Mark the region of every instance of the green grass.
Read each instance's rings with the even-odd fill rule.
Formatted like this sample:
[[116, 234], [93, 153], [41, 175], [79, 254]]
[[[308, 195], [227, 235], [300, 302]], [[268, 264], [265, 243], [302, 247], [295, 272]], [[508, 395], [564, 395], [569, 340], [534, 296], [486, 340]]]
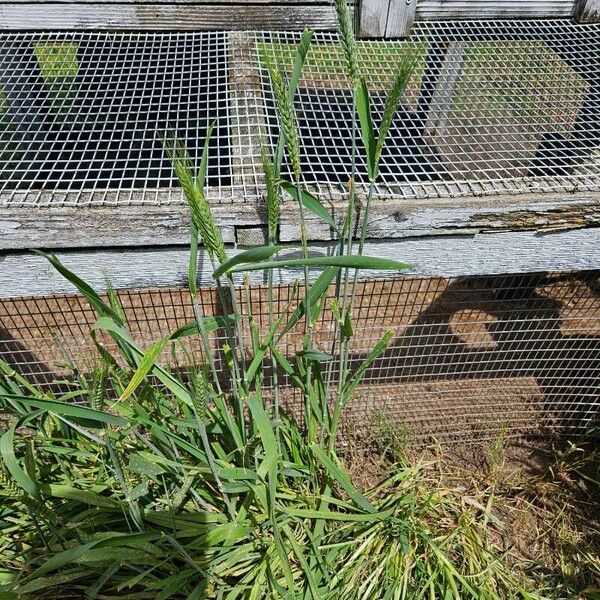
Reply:
[[[359, 365], [351, 365], [348, 351], [355, 327], [352, 309], [358, 269], [404, 270], [407, 264], [363, 255], [364, 237], [382, 149], [391, 120], [418, 64], [406, 59], [390, 83], [381, 124], [375, 129], [368, 81], [351, 78], [354, 118], [368, 158], [369, 199], [358, 223], [359, 242], [352, 238], [354, 191], [349, 182], [347, 215], [340, 224], [304, 186], [292, 100], [304, 68], [324, 57], [310, 51], [311, 31], [305, 31], [290, 63], [269, 66], [277, 91], [278, 119], [284, 125], [274, 154], [262, 156], [270, 181], [271, 243], [230, 257], [204, 190], [211, 128], [207, 132], [200, 164], [193, 164], [184, 146], [174, 141], [167, 149], [191, 212], [191, 235], [188, 283], [194, 320], [144, 349], [136, 343], [115, 290], [103, 297], [51, 255], [38, 252], [85, 297], [98, 318], [90, 334], [96, 350], [87, 373], [73, 370], [71, 392], [61, 393], [34, 385], [0, 360], [0, 413], [5, 418], [0, 443], [0, 594], [3, 599], [66, 598], [209, 599], [396, 600], [501, 600], [543, 598], [498, 538], [491, 495], [484, 504], [465, 503], [460, 489], [445, 487], [421, 460], [409, 465], [404, 459], [409, 431], [399, 436], [389, 426], [382, 437], [387, 453], [401, 464], [387, 466], [388, 476], [373, 488], [361, 489], [337, 453], [340, 418], [363, 377], [392, 340], [393, 331], [386, 331]], [[285, 192], [299, 204], [304, 257], [289, 256], [289, 248], [274, 244], [278, 213], [275, 206]], [[68, 89], [75, 72], [73, 48], [38, 48], [49, 85]], [[238, 298], [239, 272], [257, 270], [267, 273], [269, 320], [262, 330], [254, 319], [247, 278], [241, 290], [242, 312]], [[231, 306], [231, 314], [207, 317], [197, 295], [199, 247], [211, 268], [220, 306]], [[338, 236], [331, 257], [311, 256], [305, 233], [307, 212], [329, 224]], [[274, 314], [273, 269], [303, 267], [304, 287], [294, 286], [288, 306]], [[285, 415], [279, 403], [278, 373], [284, 373], [303, 400], [303, 413], [297, 421]], [[331, 309], [335, 318], [334, 343], [328, 353], [313, 345], [312, 329], [322, 310]], [[186, 341], [193, 341], [203, 358], [189, 361], [187, 371], [171, 370], [160, 359], [171, 350], [176, 353]], [[355, 46], [365, 62], [367, 45], [355, 44], [343, 0], [336, 0], [338, 13], [344, 16], [344, 65], [354, 72]], [[301, 350], [292, 355], [284, 355], [280, 341], [291, 330], [303, 333]], [[295, 182], [281, 181], [282, 156], [293, 157]], [[217, 329], [224, 340], [217, 353], [213, 337]], [[333, 288], [335, 300], [327, 306], [329, 289]], [[352, 139], [353, 155], [358, 151], [357, 136]]]
[[43, 42], [39, 41], [34, 44], [34, 53], [38, 61], [39, 68], [50, 98], [53, 108], [57, 112], [68, 112], [74, 103], [78, 90], [74, 83], [80, 66], [77, 56], [78, 44], [67, 42]]

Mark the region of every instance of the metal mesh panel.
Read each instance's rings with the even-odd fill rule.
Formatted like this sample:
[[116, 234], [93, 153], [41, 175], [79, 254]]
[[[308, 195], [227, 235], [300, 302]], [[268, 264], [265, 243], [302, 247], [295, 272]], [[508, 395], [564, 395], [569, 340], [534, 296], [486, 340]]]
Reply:
[[[598, 424], [600, 401], [600, 271], [569, 274], [535, 274], [454, 279], [428, 278], [403, 278], [360, 282], [355, 305], [355, 335], [352, 340], [351, 361], [354, 369], [386, 330], [392, 328], [396, 334], [386, 352], [371, 367], [346, 412], [346, 421], [356, 429], [367, 428], [378, 413], [408, 426], [416, 439], [444, 438], [483, 439], [501, 431], [513, 435], [550, 432], [580, 433]], [[71, 361], [83, 371], [91, 369], [93, 348], [88, 331], [95, 317], [80, 296], [68, 295], [48, 298], [20, 298], [0, 301], [0, 357], [33, 380], [45, 384], [68, 377], [66, 362]], [[181, 288], [119, 291], [134, 338], [144, 346], [194, 318], [187, 290]], [[189, 339], [185, 345], [166, 350], [161, 360], [183, 370], [202, 360], [198, 343]], [[249, 306], [264, 336], [268, 321], [268, 305], [265, 287], [257, 286], [250, 289], [250, 303], [240, 302], [247, 315]], [[325, 311], [315, 329], [315, 346], [329, 352], [333, 328], [330, 311]], [[283, 338], [281, 349], [291, 358], [301, 347], [302, 332], [296, 329]], [[207, 315], [221, 312], [215, 290], [204, 289], [199, 299]], [[292, 286], [283, 286], [277, 289], [275, 311], [284, 310], [291, 298]], [[299, 400], [291, 387], [281, 393], [291, 410], [299, 411]], [[221, 331], [213, 336], [217, 355], [225, 337]], [[279, 381], [289, 384], [283, 373]]]
[[[269, 59], [289, 67], [299, 34], [288, 32], [101, 33], [95, 32], [0, 34], [0, 203], [5, 205], [148, 204], [183, 201], [162, 150], [161, 136], [179, 136], [197, 157], [210, 121], [217, 120], [208, 176], [209, 195], [218, 202], [254, 201], [261, 196], [260, 142], [274, 138], [275, 115], [267, 69]], [[400, 55], [409, 47], [420, 57], [418, 67], [393, 124], [381, 165], [382, 181], [377, 192], [383, 197], [426, 197], [600, 189], [600, 25], [580, 25], [564, 21], [520, 21], [418, 22], [408, 41], [360, 41], [358, 48], [360, 64], [372, 92], [377, 122]], [[306, 183], [333, 195], [341, 193], [350, 171], [351, 99], [343, 72], [343, 59], [335, 33], [317, 33], [299, 84], [297, 106], [303, 140], [302, 157]]]
[[[359, 42], [358, 52], [362, 73], [366, 77], [375, 106], [374, 121], [381, 119], [386, 90], [390, 87], [398, 59], [409, 50], [418, 55], [418, 65], [392, 127], [382, 159], [379, 195], [409, 197], [455, 196], [508, 193], [598, 189], [600, 170], [600, 31], [599, 25], [577, 25], [562, 21], [449, 22], [416, 22], [407, 41]], [[297, 109], [303, 134], [305, 179], [335, 193], [348, 181], [351, 161], [351, 96], [343, 73], [343, 57], [334, 35], [318, 35], [299, 83]], [[267, 58], [291, 63], [291, 51], [285, 46], [299, 37], [293, 34], [272, 34], [259, 47]], [[263, 69], [262, 80], [266, 95], [270, 96], [267, 72]], [[269, 123], [276, 123], [271, 109]], [[366, 171], [359, 157], [360, 172]]]
[[231, 182], [231, 146], [228, 123], [226, 40], [224, 33], [120, 34], [118, 33], [58, 33], [5, 34], [0, 37], [0, 80], [2, 107], [0, 118], [0, 193], [5, 205], [60, 204], [155, 203], [182, 199], [180, 191], [173, 188], [172, 169], [163, 150], [163, 140], [180, 139], [188, 146], [191, 156], [198, 159], [207, 129], [214, 120], [216, 124], [206, 185], [217, 190]]

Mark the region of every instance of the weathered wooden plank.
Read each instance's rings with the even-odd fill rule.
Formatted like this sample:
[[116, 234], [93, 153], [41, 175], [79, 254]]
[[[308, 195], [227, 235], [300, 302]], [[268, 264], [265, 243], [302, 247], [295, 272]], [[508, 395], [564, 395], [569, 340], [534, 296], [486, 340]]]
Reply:
[[[183, 5], [206, 4], [234, 4], [238, 5], [242, 4], [273, 4], [275, 0], [152, 0], [151, 4], [176, 4]], [[303, 5], [310, 4], [328, 4], [327, 0], [277, 0], [277, 4]], [[98, 0], [52, 0], [52, 3], [59, 4], [99, 4]], [[102, 0], [102, 4], [144, 4], [146, 0]], [[8, 2], [2, 2], [2, 4], [48, 4], [48, 0], [12, 0]]]
[[600, 22], [600, 0], [575, 0], [573, 14], [575, 20], [581, 23], [591, 23]]
[[[427, 276], [459, 276], [529, 272], [552, 270], [580, 270], [600, 268], [600, 228], [561, 232], [541, 236], [531, 232], [511, 232], [492, 235], [423, 237], [398, 240], [369, 241], [364, 248], [367, 254], [407, 261], [416, 266], [409, 274]], [[67, 251], [57, 253], [66, 265], [98, 289], [105, 289], [107, 275], [117, 288], [153, 286], [185, 285], [187, 278], [188, 250], [182, 246], [139, 250], [118, 249], [93, 252], [79, 251]], [[70, 292], [74, 289], [40, 257], [27, 253], [0, 255], [0, 298]], [[275, 273], [275, 282], [287, 282], [301, 278], [301, 269], [279, 271]], [[203, 252], [199, 261], [200, 284], [209, 284], [211, 269]], [[311, 244], [311, 255], [331, 252], [331, 243]], [[262, 281], [262, 273], [254, 271], [250, 280], [257, 283]], [[364, 271], [363, 276], [389, 276], [389, 272], [371, 273]], [[229, 249], [231, 255], [239, 250]]]
[[359, 28], [359, 35], [362, 37], [368, 37], [377, 38], [384, 37], [386, 32], [387, 18], [390, 5], [390, 0], [361, 0]]
[[408, 36], [416, 15], [416, 7], [419, 0], [398, 0], [390, 2], [385, 33], [386, 37], [390, 38], [397, 37], [404, 37]]
[[460, 41], [447, 44], [441, 68], [430, 102], [430, 108], [427, 114], [427, 119], [425, 127], [425, 134], [430, 141], [435, 138], [444, 139], [448, 131], [448, 118], [453, 102], [453, 97], [461, 77], [463, 70], [464, 55], [468, 47], [468, 42]]
[[573, 9], [573, 0], [435, 0], [417, 0], [416, 9], [416, 20], [468, 19], [532, 18], [570, 17]]
[[145, 30], [237, 30], [268, 29], [296, 30], [308, 27], [315, 29], [335, 29], [334, 11], [330, 5], [237, 5], [233, 10], [231, 6], [212, 4], [152, 4], [114, 3], [106, 4], [89, 2], [84, 4], [70, 3], [46, 3], [41, 10], [39, 3], [0, 4], [0, 30], [21, 30], [25, 29], [46, 30], [74, 29]]
[[[368, 237], [374, 239], [384, 238], [399, 239], [417, 236], [456, 235], [505, 231], [528, 231], [543, 232], [600, 226], [600, 193], [576, 193], [559, 195], [512, 195], [475, 198], [441, 199], [424, 201], [410, 200], [387, 200], [374, 203], [368, 229]], [[0, 250], [22, 250], [39, 247], [53, 249], [186, 244], [189, 239], [189, 219], [187, 206], [179, 204], [153, 206], [89, 206], [77, 208], [0, 208]], [[260, 243], [262, 227], [265, 223], [265, 208], [253, 202], [230, 204], [213, 204], [213, 210], [226, 242], [243, 244]], [[299, 218], [297, 205], [293, 202], [283, 202], [281, 211], [280, 238], [284, 243], [299, 240]], [[331, 240], [333, 234], [327, 225], [309, 215], [308, 229], [310, 240]], [[324, 200], [340, 223], [343, 219], [345, 203]]]

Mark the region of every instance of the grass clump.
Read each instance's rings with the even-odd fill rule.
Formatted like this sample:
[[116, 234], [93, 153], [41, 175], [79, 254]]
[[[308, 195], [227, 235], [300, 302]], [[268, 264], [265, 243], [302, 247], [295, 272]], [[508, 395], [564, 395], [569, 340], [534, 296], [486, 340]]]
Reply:
[[[0, 411], [9, 418], [0, 439], [0, 553], [0, 591], [6, 598], [118, 598], [313, 599], [388, 598], [498, 599], [538, 597], [526, 579], [513, 571], [504, 550], [487, 534], [494, 521], [490, 504], [480, 508], [464, 507], [459, 497], [426, 479], [423, 466], [397, 465], [390, 476], [371, 489], [360, 490], [338, 456], [336, 443], [341, 415], [366, 372], [391, 341], [393, 332], [387, 331], [355, 369], [350, 366], [348, 347], [354, 332], [352, 310], [358, 268], [403, 270], [407, 264], [363, 255], [364, 236], [382, 148], [389, 125], [415, 66], [414, 56], [403, 58], [379, 128], [372, 121], [368, 83], [354, 73], [352, 50], [356, 46], [349, 20], [341, 24], [354, 100], [353, 157], [360, 134], [368, 157], [370, 193], [358, 227], [360, 241], [353, 243], [356, 163], [349, 176], [347, 215], [339, 224], [319, 200], [304, 188], [293, 99], [312, 36], [307, 30], [302, 36], [289, 77], [277, 64], [271, 70], [282, 132], [273, 154], [263, 150], [269, 209], [269, 244], [229, 256], [204, 191], [210, 129], [199, 166], [192, 164], [185, 149], [176, 144], [167, 148], [192, 215], [188, 280], [194, 320], [142, 350], [133, 339], [117, 293], [110, 288], [107, 301], [52, 255], [41, 254], [83, 294], [98, 316], [91, 333], [101, 361], [88, 377], [77, 373], [75, 390], [60, 394], [35, 386], [0, 361]], [[238, 273], [253, 270], [267, 272], [270, 318], [266, 331], [260, 331], [252, 317], [248, 285], [244, 286], [245, 315], [237, 304]], [[292, 195], [301, 210], [302, 258], [290, 258], [276, 240], [279, 198], [283, 192]], [[197, 264], [200, 244], [210, 262], [219, 300], [227, 315], [206, 317], [197, 298]], [[275, 316], [272, 270], [296, 265], [304, 269], [303, 294], [297, 285], [289, 306]], [[310, 256], [304, 216], [308, 211], [331, 225], [339, 236], [332, 256]], [[336, 340], [329, 353], [313, 347], [312, 330], [332, 286], [335, 290]], [[168, 369], [160, 360], [164, 351], [191, 337], [199, 343], [203, 360], [185, 372]], [[304, 399], [302, 420], [299, 424], [281, 410], [277, 374], [285, 373]], [[279, 342], [290, 330], [303, 331], [303, 346], [294, 356], [283, 355]], [[294, 182], [283, 180], [280, 166], [285, 152], [293, 166]], [[226, 342], [217, 356], [212, 335], [218, 330], [225, 333]]]

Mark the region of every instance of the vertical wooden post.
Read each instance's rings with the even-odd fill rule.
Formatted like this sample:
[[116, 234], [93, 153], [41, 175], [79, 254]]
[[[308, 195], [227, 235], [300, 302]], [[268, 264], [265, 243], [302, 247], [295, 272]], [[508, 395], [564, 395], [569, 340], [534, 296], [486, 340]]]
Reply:
[[453, 42], [449, 44], [440, 73], [437, 79], [436, 85], [432, 95], [425, 127], [425, 135], [431, 138], [446, 136], [448, 126], [448, 117], [451, 109], [456, 88], [462, 75], [464, 55], [468, 47], [468, 42], [462, 41], [460, 42]]
[[406, 37], [409, 33], [415, 16], [417, 0], [361, 0], [360, 23], [359, 33], [361, 37], [387, 38]]
[[387, 19], [390, 2], [390, 0], [361, 0], [360, 5], [360, 19], [359, 34], [361, 37], [380, 38], [385, 36]]
[[415, 18], [417, 0], [391, 0], [387, 18], [385, 37], [391, 38], [402, 37], [407, 37], [409, 33]]
[[575, 0], [573, 14], [575, 20], [580, 23], [589, 23], [600, 22], [600, 0]]

